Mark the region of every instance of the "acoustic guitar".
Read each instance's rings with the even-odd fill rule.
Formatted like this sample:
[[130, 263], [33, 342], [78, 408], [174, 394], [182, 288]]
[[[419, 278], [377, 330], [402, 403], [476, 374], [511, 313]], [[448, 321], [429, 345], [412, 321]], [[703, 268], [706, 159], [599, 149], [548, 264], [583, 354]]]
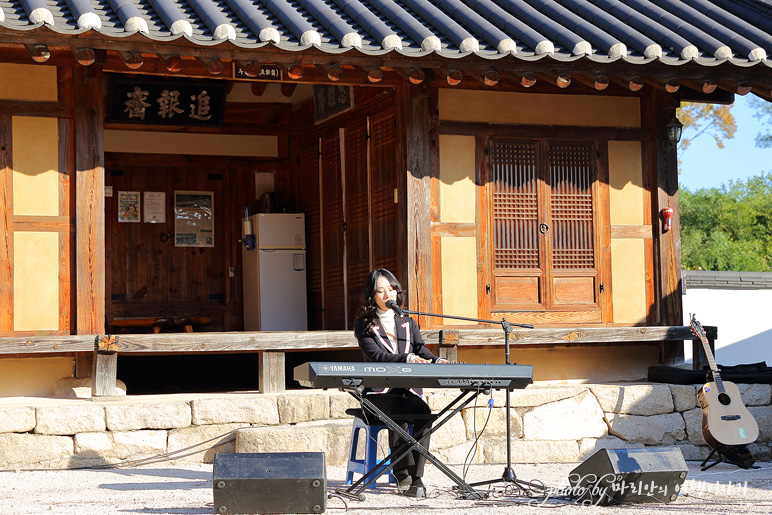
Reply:
[[701, 388], [697, 395], [702, 412], [702, 434], [706, 442], [712, 449], [721, 450], [727, 446], [744, 445], [754, 442], [758, 438], [759, 432], [757, 423], [742, 401], [738, 387], [734, 383], [722, 381], [719, 371], [710, 348], [709, 342], [701, 325], [692, 314], [690, 323], [693, 334], [699, 338], [702, 343], [714, 381], [706, 384]]

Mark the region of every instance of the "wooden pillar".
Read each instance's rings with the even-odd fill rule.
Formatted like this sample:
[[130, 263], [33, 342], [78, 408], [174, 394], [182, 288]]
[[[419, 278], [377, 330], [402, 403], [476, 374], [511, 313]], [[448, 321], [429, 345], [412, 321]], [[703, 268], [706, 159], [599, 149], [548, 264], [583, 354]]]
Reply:
[[[105, 285], [104, 182], [103, 74], [100, 66], [83, 67], [76, 64], [73, 75], [75, 146], [75, 232], [76, 308], [75, 325], [76, 333], [100, 335], [105, 331]], [[103, 349], [95, 350], [91, 363], [86, 359], [81, 359], [75, 364], [82, 368], [92, 364], [92, 396], [110, 396], [115, 394], [115, 380], [117, 373], [117, 354]], [[83, 376], [83, 370], [76, 371], [76, 375]]]
[[441, 330], [439, 337], [439, 345], [438, 356], [453, 362], [458, 361], [458, 352], [459, 330]]
[[83, 67], [76, 66], [74, 76], [74, 89], [75, 109], [74, 114], [76, 179], [75, 183], [76, 221], [76, 334], [102, 334], [105, 329], [105, 292], [104, 177], [103, 74], [98, 66]]
[[260, 393], [280, 393], [285, 391], [285, 355], [284, 351], [261, 351], [259, 354], [258, 373], [259, 389]]
[[[657, 178], [657, 190], [654, 203], [656, 208], [654, 215], [656, 244], [656, 267], [658, 278], [658, 291], [660, 300], [659, 321], [661, 325], [679, 326], [683, 325], [683, 314], [681, 284], [681, 258], [680, 217], [678, 202], [678, 181], [677, 146], [669, 145], [667, 140], [666, 125], [675, 115], [675, 109], [680, 105], [676, 97], [659, 92], [655, 92], [656, 97], [652, 101], [654, 129], [654, 150], [656, 154]], [[663, 360], [667, 364], [677, 364], [684, 360], [683, 345], [665, 345]], [[673, 208], [672, 230], [665, 232], [662, 214], [664, 208]]]
[[[400, 211], [404, 213], [406, 233], [406, 267], [401, 267], [410, 309], [431, 312], [432, 275], [431, 270], [431, 225], [430, 221], [431, 181], [434, 165], [434, 150], [430, 138], [430, 97], [428, 88], [417, 86], [410, 86], [403, 89], [403, 106], [404, 120], [403, 124], [405, 148], [405, 196], [404, 207]], [[422, 327], [432, 320], [421, 320]]]

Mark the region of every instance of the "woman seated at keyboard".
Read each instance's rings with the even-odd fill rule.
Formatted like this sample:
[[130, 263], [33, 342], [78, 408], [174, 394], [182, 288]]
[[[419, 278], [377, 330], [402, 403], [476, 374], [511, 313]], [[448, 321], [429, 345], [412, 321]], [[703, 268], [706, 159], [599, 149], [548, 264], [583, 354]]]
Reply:
[[[419, 363], [450, 363], [445, 359], [435, 356], [425, 345], [416, 322], [411, 317], [397, 315], [404, 298], [402, 287], [390, 271], [380, 268], [369, 273], [364, 291], [364, 303], [356, 314], [354, 327], [355, 335], [367, 362]], [[413, 435], [424, 448], [429, 449], [429, 435], [423, 434], [430, 429], [429, 417], [431, 410], [424, 400], [420, 389], [393, 388], [377, 390], [369, 389], [365, 392], [372, 403], [389, 416], [399, 414], [402, 428], [407, 432], [409, 423], [413, 425]], [[415, 449], [394, 465], [394, 473], [400, 491], [405, 491], [408, 496], [425, 497], [425, 490], [421, 479], [424, 471], [425, 458]], [[400, 436], [389, 430], [389, 445], [394, 450], [401, 441]]]

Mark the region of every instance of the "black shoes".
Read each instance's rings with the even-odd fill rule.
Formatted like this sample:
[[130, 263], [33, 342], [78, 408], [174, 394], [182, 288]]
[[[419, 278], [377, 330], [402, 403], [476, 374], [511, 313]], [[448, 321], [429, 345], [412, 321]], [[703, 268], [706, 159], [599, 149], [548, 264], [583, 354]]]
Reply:
[[426, 491], [424, 486], [420, 477], [413, 478], [410, 486], [404, 494], [409, 497], [422, 498], [426, 498]]
[[412, 479], [410, 475], [406, 473], [395, 473], [395, 479], [397, 483], [397, 488], [399, 492], [404, 492], [408, 490], [412, 483]]

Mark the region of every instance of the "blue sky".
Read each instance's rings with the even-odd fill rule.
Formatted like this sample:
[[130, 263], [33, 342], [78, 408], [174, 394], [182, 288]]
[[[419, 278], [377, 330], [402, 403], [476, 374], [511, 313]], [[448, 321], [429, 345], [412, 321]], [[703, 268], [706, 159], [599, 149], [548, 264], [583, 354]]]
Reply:
[[[751, 92], [747, 96], [737, 96], [731, 111], [736, 120], [737, 130], [733, 139], [726, 140], [724, 149], [718, 148], [712, 136], [706, 133], [694, 140], [686, 151], [679, 154], [681, 165], [679, 180], [680, 187], [695, 191], [701, 188], [719, 187], [732, 179], [737, 180], [759, 175], [763, 172], [772, 172], [772, 149], [755, 148], [755, 136], [763, 130], [761, 121], [752, 116], [754, 111], [750, 108], [748, 100], [752, 96]], [[684, 137], [694, 136], [694, 131], [684, 130]]]

